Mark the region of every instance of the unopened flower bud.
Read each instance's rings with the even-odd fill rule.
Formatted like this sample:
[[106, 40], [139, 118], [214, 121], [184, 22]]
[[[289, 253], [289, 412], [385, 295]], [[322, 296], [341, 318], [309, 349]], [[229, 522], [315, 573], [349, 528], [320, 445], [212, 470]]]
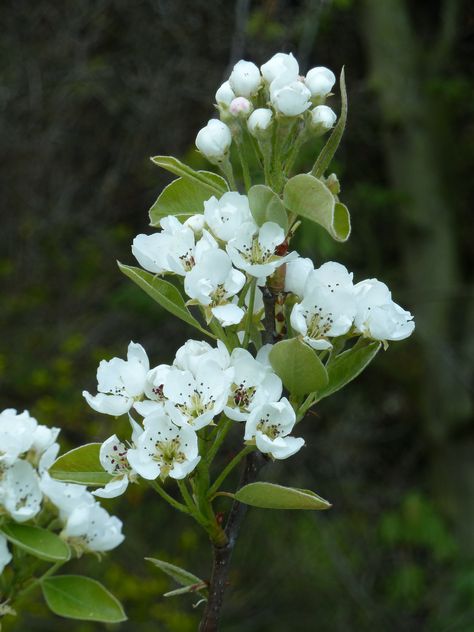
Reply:
[[247, 124], [249, 132], [256, 138], [264, 136], [271, 126], [273, 117], [273, 113], [271, 109], [265, 108], [258, 108], [251, 114], [248, 120]]
[[276, 79], [270, 86], [271, 100], [273, 106], [277, 112], [285, 116], [296, 116], [301, 114], [309, 108], [311, 104], [311, 94], [307, 87], [300, 81], [293, 81], [292, 83], [280, 86], [280, 80]]
[[325, 133], [333, 127], [337, 119], [335, 112], [329, 107], [325, 105], [317, 105], [311, 112], [311, 126], [314, 133], [321, 135]]
[[245, 118], [252, 112], [253, 106], [251, 102], [247, 98], [243, 97], [235, 97], [230, 104], [229, 109], [230, 114], [235, 117], [241, 117]]
[[235, 97], [235, 94], [232, 89], [228, 80], [220, 86], [216, 92], [215, 96], [216, 102], [219, 106], [229, 106], [232, 101]]
[[332, 71], [325, 67], [315, 67], [308, 71], [305, 80], [305, 84], [310, 91], [313, 98], [323, 98], [329, 94], [335, 83], [336, 77]]
[[201, 153], [212, 162], [221, 162], [229, 150], [232, 140], [231, 132], [228, 126], [220, 120], [215, 119], [211, 119], [206, 126], [199, 131], [196, 138], [196, 146]]
[[299, 72], [299, 66], [297, 61], [292, 54], [276, 53], [270, 60], [261, 66], [261, 71], [265, 81], [270, 84], [275, 79], [284, 74], [288, 78], [288, 82], [294, 81], [298, 78]]
[[243, 60], [239, 60], [235, 65], [229, 79], [229, 82], [232, 89], [237, 96], [249, 97], [256, 94], [261, 84], [262, 79], [258, 68], [254, 63]]
[[205, 224], [204, 214], [196, 214], [191, 216], [184, 222], [184, 226], [187, 226], [192, 229], [195, 234], [201, 234]]

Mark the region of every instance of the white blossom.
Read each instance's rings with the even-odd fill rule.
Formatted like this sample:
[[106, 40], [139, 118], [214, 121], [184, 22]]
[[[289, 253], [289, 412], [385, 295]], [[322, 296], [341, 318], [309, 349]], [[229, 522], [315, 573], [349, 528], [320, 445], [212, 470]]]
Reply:
[[23, 454], [27, 452], [32, 447], [36, 430], [38, 425], [37, 421], [26, 411], [19, 414], [15, 409], [5, 409], [0, 414], [0, 468], [11, 465]]
[[270, 275], [281, 265], [286, 261], [296, 257], [296, 253], [291, 253], [282, 257], [275, 254], [276, 247], [282, 244], [285, 238], [284, 230], [277, 224], [273, 222], [266, 222], [259, 228], [252, 222], [245, 222], [240, 228], [236, 236], [229, 241], [226, 248], [234, 266], [256, 277], [266, 277]]
[[302, 81], [297, 80], [287, 83], [283, 75], [273, 81], [270, 87], [270, 97], [272, 105], [279, 114], [290, 117], [300, 115], [311, 106], [311, 93]]
[[261, 84], [262, 79], [258, 67], [252, 62], [241, 60], [234, 65], [231, 75], [229, 78], [229, 83], [236, 96], [250, 97], [257, 93]]
[[212, 162], [218, 162], [222, 161], [228, 152], [232, 141], [231, 129], [224, 123], [217, 119], [211, 119], [206, 126], [199, 131], [196, 138], [196, 147], [202, 154]]
[[247, 126], [250, 133], [253, 136], [257, 138], [267, 136], [269, 130], [273, 121], [273, 111], [268, 108], [258, 108], [252, 112], [247, 121]]
[[41, 507], [42, 495], [39, 484], [38, 476], [35, 470], [31, 464], [24, 460], [17, 460], [14, 464], [6, 468], [0, 480], [0, 503], [11, 517], [18, 522], [24, 522], [31, 519], [39, 513]]
[[268, 362], [262, 362], [254, 358], [246, 349], [236, 348], [231, 352], [230, 363], [234, 370], [234, 377], [231, 385], [229, 398], [224, 411], [229, 418], [239, 422], [247, 419], [249, 412], [263, 403], [276, 401], [280, 399], [282, 392], [282, 381], [272, 370]]
[[43, 494], [56, 508], [59, 512], [61, 520], [66, 521], [68, 517], [77, 506], [87, 504], [92, 504], [95, 502], [93, 496], [83, 485], [72, 483], [67, 483], [53, 479], [46, 471], [41, 475], [40, 484], [40, 488]]
[[266, 403], [256, 407], [250, 413], [246, 423], [244, 439], [248, 442], [255, 441], [256, 446], [261, 452], [270, 454], [275, 459], [285, 459], [299, 451], [305, 443], [303, 439], [287, 436], [291, 433], [296, 421], [296, 415], [291, 405], [285, 397], [278, 402]]
[[299, 257], [297, 259], [288, 262], [286, 266], [285, 283], [285, 291], [290, 292], [300, 297], [303, 297], [306, 282], [309, 275], [314, 269], [312, 259]]
[[[113, 435], [101, 444], [99, 455], [100, 462], [105, 471], [113, 476], [112, 480], [103, 487], [96, 489], [91, 493], [95, 496], [105, 498], [114, 498], [124, 493], [127, 489], [130, 480], [135, 480], [136, 476], [128, 461], [127, 455], [128, 451], [127, 447], [118, 439], [117, 435]], [[132, 436], [132, 442], [135, 443], [141, 435], [143, 431], [136, 423], [134, 429]]]
[[143, 397], [149, 369], [149, 361], [146, 353], [141, 345], [131, 342], [128, 347], [127, 360], [115, 358], [109, 361], [101, 360], [97, 371], [98, 395], [92, 396], [88, 391], [83, 391], [83, 396], [91, 407], [98, 412], [116, 416], [122, 415], [130, 410], [135, 402]]
[[93, 552], [105, 552], [113, 549], [123, 542], [124, 536], [122, 533], [122, 523], [116, 516], [112, 516], [96, 502], [88, 503], [81, 503], [73, 509], [67, 518], [61, 536], [67, 540], [71, 540], [73, 544], [78, 544], [86, 550]]
[[355, 285], [354, 289], [357, 305], [357, 312], [355, 318], [355, 326], [357, 331], [363, 335], [372, 339], [385, 341], [389, 340], [396, 341], [404, 339], [411, 335], [415, 327], [412, 314], [393, 302], [390, 291], [386, 285], [376, 279], [368, 279]]
[[198, 236], [202, 235], [203, 230], [205, 226], [205, 220], [203, 214], [199, 213], [191, 216], [186, 219], [183, 225], [192, 229], [194, 233]]
[[289, 83], [298, 79], [299, 71], [299, 66], [297, 61], [291, 53], [287, 54], [283, 53], [276, 53], [270, 60], [261, 66], [261, 70], [263, 77], [268, 84], [271, 84], [274, 80], [283, 74]]
[[148, 480], [153, 480], [159, 477], [163, 479], [169, 476], [176, 479], [181, 479], [188, 475], [196, 466], [199, 462], [197, 434], [190, 426], [177, 427], [164, 412], [157, 411], [144, 419], [144, 432], [138, 439], [135, 447], [128, 451], [128, 461], [139, 475]]
[[7, 539], [0, 532], [0, 575], [2, 574], [5, 567], [11, 561], [12, 557], [7, 545]]
[[209, 359], [200, 363], [194, 373], [188, 370], [182, 370], [172, 367], [166, 376], [163, 385], [163, 392], [166, 398], [165, 409], [175, 424], [182, 426], [188, 425], [197, 430], [210, 424], [215, 416], [222, 411], [228, 399], [229, 389], [233, 376], [233, 368], [223, 369], [214, 361]]
[[178, 349], [175, 355], [175, 359], [173, 365], [178, 369], [191, 371], [195, 375], [202, 363], [211, 360], [217, 364], [220, 369], [227, 369], [230, 365], [230, 355], [222, 341], [217, 341], [217, 346], [213, 347], [208, 343], [204, 341], [197, 341], [190, 339]]
[[336, 80], [334, 73], [326, 67], [316, 67], [309, 70], [305, 78], [305, 84], [310, 91], [313, 98], [324, 98], [331, 92]]
[[334, 111], [329, 107], [325, 105], [317, 105], [311, 112], [311, 125], [313, 132], [317, 135], [322, 135], [331, 129], [334, 125], [336, 123], [337, 117]]
[[230, 85], [229, 81], [226, 81], [220, 86], [216, 92], [215, 96], [216, 102], [219, 106], [229, 106], [232, 101], [236, 96]]
[[248, 200], [247, 196], [234, 192], [225, 192], [219, 200], [214, 196], [204, 202], [204, 217], [207, 224], [214, 235], [219, 239], [226, 242], [235, 237], [236, 233], [242, 224], [246, 222], [253, 222]]

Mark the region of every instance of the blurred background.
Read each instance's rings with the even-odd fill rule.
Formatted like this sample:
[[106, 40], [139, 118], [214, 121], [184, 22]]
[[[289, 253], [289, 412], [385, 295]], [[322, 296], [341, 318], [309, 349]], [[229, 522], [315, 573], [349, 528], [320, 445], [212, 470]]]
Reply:
[[[296, 247], [318, 263], [335, 258], [354, 271], [356, 280], [374, 276], [390, 284], [395, 299], [414, 313], [417, 325], [415, 336], [384, 351], [358, 381], [320, 405], [301, 429], [309, 446], [297, 457], [266, 468], [266, 479], [315, 490], [335, 505], [326, 513], [249, 511], [235, 554], [222, 628], [227, 632], [292, 632], [401, 631], [466, 632], [474, 630], [474, 433], [472, 419], [474, 332], [472, 185], [473, 161], [472, 84], [474, 15], [471, 3], [452, 0], [261, 0], [193, 0], [63, 0], [4, 0], [0, 7], [0, 209], [0, 407], [28, 408], [43, 423], [62, 426], [63, 449], [110, 436], [121, 423], [89, 411], [80, 394], [84, 388], [95, 391], [95, 373], [99, 359], [125, 355], [130, 339], [144, 344], [154, 364], [170, 361], [176, 348], [195, 333], [167, 315], [117, 270], [115, 259], [134, 264], [129, 246], [135, 234], [149, 231], [147, 210], [170, 177], [149, 162], [149, 155], [175, 154], [197, 167], [204, 164], [194, 149], [195, 134], [213, 115], [213, 93], [240, 57], [262, 63], [278, 51], [294, 52], [303, 72], [318, 64], [338, 72], [345, 64], [349, 98], [349, 125], [333, 166], [343, 185], [342, 199], [352, 211], [353, 231], [349, 244], [335, 244], [316, 227], [305, 224]], [[162, 599], [172, 583], [142, 559], [151, 555], [182, 565], [202, 577], [209, 577], [209, 553], [205, 535], [146, 491], [136, 487], [124, 498], [106, 504], [124, 520], [127, 539], [103, 564], [88, 556], [68, 568], [103, 580], [124, 602], [130, 619], [114, 630], [192, 632], [200, 615], [190, 597]], [[38, 598], [13, 626], [15, 630], [62, 631], [65, 622], [48, 614]], [[70, 632], [93, 632], [106, 626], [67, 622]], [[309, 168], [317, 145], [302, 160]], [[338, 112], [338, 97], [330, 103]]]

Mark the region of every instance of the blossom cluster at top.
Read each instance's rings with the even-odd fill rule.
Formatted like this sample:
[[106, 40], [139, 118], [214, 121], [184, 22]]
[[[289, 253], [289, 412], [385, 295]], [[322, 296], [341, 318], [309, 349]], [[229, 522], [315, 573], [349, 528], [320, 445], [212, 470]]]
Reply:
[[197, 147], [211, 162], [218, 163], [224, 159], [232, 142], [232, 124], [234, 120], [245, 120], [248, 130], [254, 137], [262, 139], [269, 135], [275, 117], [290, 119], [304, 114], [306, 127], [314, 135], [322, 135], [333, 127], [337, 119], [333, 110], [324, 103], [330, 94], [336, 80], [334, 73], [326, 67], [316, 67], [309, 70], [305, 76], [301, 76], [298, 62], [292, 54], [277, 53], [259, 69], [253, 62], [242, 60], [236, 63], [228, 80], [219, 87], [215, 96], [221, 120], [213, 119], [198, 133], [196, 140]]
[[[6, 409], [0, 413], [0, 516], [6, 516], [16, 522], [23, 523], [37, 518], [41, 512], [47, 513], [51, 518], [58, 517], [62, 526], [61, 536], [79, 551], [103, 552], [116, 547], [123, 541], [122, 524], [118, 518], [110, 515], [99, 504], [84, 486], [56, 481], [47, 472], [58, 454], [59, 445], [56, 441], [60, 430], [41, 425], [26, 411], [19, 413], [13, 409]], [[0, 574], [12, 558], [5, 537], [0, 534]]]
[[162, 364], [150, 369], [148, 357], [141, 344], [130, 343], [126, 360], [115, 358], [100, 363], [97, 374], [99, 392], [94, 397], [84, 390], [84, 396], [91, 407], [96, 411], [116, 416], [134, 410], [143, 417], [141, 425], [130, 415], [132, 427], [132, 440], [127, 447], [115, 434], [103, 443], [100, 453], [100, 458], [103, 468], [113, 476], [104, 489], [95, 490], [97, 496], [112, 497], [121, 494], [138, 475], [149, 480], [168, 477], [182, 479], [195, 469], [201, 458], [198, 449], [198, 431], [215, 423], [221, 414], [236, 422], [245, 422], [244, 441], [277, 459], [288, 458], [304, 445], [303, 439], [289, 436], [296, 422], [295, 412], [286, 398], [282, 396], [282, 382], [269, 365], [268, 354], [271, 345], [264, 345], [254, 358], [246, 349], [236, 348], [230, 353], [220, 341], [215, 348], [206, 342], [189, 340], [177, 351], [173, 365]]

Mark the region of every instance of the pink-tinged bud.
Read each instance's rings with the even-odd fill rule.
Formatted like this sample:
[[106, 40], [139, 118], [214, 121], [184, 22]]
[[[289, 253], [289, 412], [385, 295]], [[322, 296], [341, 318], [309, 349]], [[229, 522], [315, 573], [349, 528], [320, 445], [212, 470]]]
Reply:
[[244, 97], [237, 97], [230, 102], [229, 110], [230, 114], [236, 117], [247, 117], [253, 109], [252, 103]]

